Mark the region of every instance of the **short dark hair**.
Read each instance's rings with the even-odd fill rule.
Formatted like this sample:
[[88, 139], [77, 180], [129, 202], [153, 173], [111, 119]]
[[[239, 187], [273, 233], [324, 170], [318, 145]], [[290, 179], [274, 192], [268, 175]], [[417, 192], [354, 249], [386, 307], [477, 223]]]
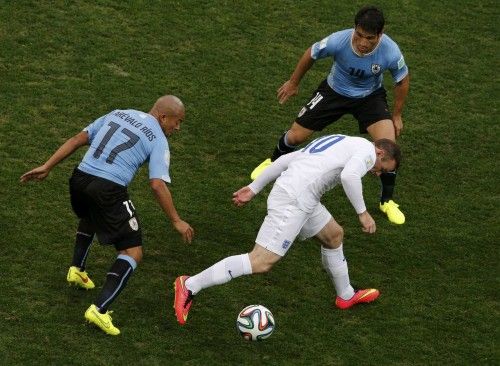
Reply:
[[402, 155], [401, 150], [398, 144], [397, 144], [393, 141], [389, 139], [383, 138], [384, 139], [379, 139], [374, 142], [376, 143], [374, 143], [376, 147], [385, 151], [385, 157], [391, 160], [395, 160], [396, 164], [396, 169], [398, 169], [400, 165], [402, 159]]
[[355, 17], [355, 26], [359, 26], [365, 31], [374, 34], [380, 34], [383, 30], [385, 22], [384, 16], [381, 10], [374, 6], [365, 6], [359, 10]]

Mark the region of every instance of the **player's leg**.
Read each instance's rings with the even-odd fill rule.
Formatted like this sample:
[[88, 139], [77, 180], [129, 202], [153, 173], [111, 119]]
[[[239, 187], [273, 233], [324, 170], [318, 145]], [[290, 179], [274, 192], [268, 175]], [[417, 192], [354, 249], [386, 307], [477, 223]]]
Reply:
[[295, 151], [296, 147], [308, 139], [308, 138], [314, 131], [309, 129], [302, 126], [296, 122], [294, 122], [289, 130], [284, 133], [279, 139], [277, 144], [271, 157], [265, 160], [254, 169], [251, 174], [251, 179], [255, 180], [270, 164], [281, 156], [291, 152]]
[[330, 88], [325, 79], [318, 87], [312, 95], [307, 104], [303, 106], [291, 128], [281, 136], [273, 152], [272, 157], [267, 159], [254, 169], [251, 174], [251, 179], [256, 179], [272, 162], [281, 156], [294, 151], [296, 147], [306, 141], [314, 131], [320, 131], [328, 125], [332, 123], [342, 116], [346, 112], [341, 109], [342, 98]]
[[124, 250], [120, 250], [118, 255], [107, 273], [105, 282], [99, 295], [94, 303], [102, 314], [106, 313], [109, 307], [116, 299], [126, 286], [128, 281], [134, 272], [142, 258], [142, 246], [135, 246], [137, 247], [128, 248]]
[[86, 262], [88, 255], [95, 233], [95, 229], [90, 217], [89, 201], [84, 193], [85, 187], [90, 183], [91, 179], [88, 175], [84, 174], [77, 169], [75, 169], [69, 181], [71, 205], [76, 215], [80, 218], [75, 240], [72, 262], [67, 274], [67, 280], [70, 285], [74, 285], [86, 289], [93, 289], [95, 286], [85, 270]]
[[[382, 189], [381, 190], [380, 204], [379, 206], [382, 212], [386, 213], [387, 217], [392, 223], [399, 224], [403, 224], [405, 221], [405, 217], [398, 207], [400, 206], [394, 202], [393, 198], [396, 181], [397, 171], [381, 173], [380, 176]], [[374, 141], [382, 138], [386, 138], [395, 141], [395, 132], [392, 120], [385, 119], [377, 122], [367, 127], [368, 132]]]
[[[362, 133], [369, 133], [373, 141], [375, 141], [381, 138], [386, 138], [395, 141], [396, 137], [395, 130], [388, 107], [385, 88], [381, 88], [365, 98], [357, 105], [353, 114], [358, 121]], [[394, 189], [396, 181], [396, 172], [389, 172], [380, 175], [382, 189], [381, 194], [379, 207], [381, 211], [385, 213], [391, 222], [397, 224], [403, 224], [405, 221], [405, 216], [399, 209], [397, 204], [393, 200]]]
[[108, 311], [109, 306], [114, 302], [126, 286], [128, 281], [134, 272], [142, 258], [142, 246], [137, 246], [120, 250], [118, 255], [107, 274], [105, 282], [95, 302], [89, 307], [85, 313], [86, 320], [96, 325], [109, 335], [116, 335], [120, 334], [120, 330], [113, 325], [110, 311]]
[[341, 309], [347, 309], [359, 303], [366, 303], [374, 301], [379, 295], [379, 291], [375, 289], [365, 289], [355, 290], [352, 286], [349, 278], [347, 261], [343, 252], [343, 229], [332, 217], [331, 219], [315, 237], [322, 243], [321, 249], [322, 263], [333, 283], [337, 294], [335, 302], [336, 306]]
[[307, 215], [292, 204], [293, 201], [284, 190], [275, 186], [268, 197], [268, 213], [263, 222], [256, 239], [256, 243], [253, 250], [249, 253], [228, 257], [218, 262], [196, 275], [190, 277], [186, 275], [178, 277], [174, 283], [175, 298], [174, 307], [177, 319], [181, 325], [185, 324], [190, 309], [192, 304], [193, 296], [203, 289], [213, 286], [226, 283], [235, 278], [245, 275], [268, 272], [286, 253], [289, 249], [303, 224], [307, 219]]
[[202, 290], [217, 285], [225, 284], [235, 278], [253, 273], [252, 268], [253, 267], [250, 258], [249, 253], [237, 255], [227, 257], [209, 267], [196, 275], [186, 278], [185, 282], [185, 286], [188, 291], [190, 291], [193, 296]]
[[321, 251], [322, 263], [334, 285], [337, 296], [346, 299], [351, 298], [354, 294], [354, 290], [350, 283], [347, 263], [343, 251], [343, 228], [332, 218], [325, 226], [315, 237], [321, 242]]
[[250, 253], [248, 253], [227, 257], [211, 266], [199, 273], [193, 276], [179, 276], [174, 283], [174, 290], [175, 294], [174, 307], [178, 322], [182, 325], [186, 322], [192, 303], [193, 297], [202, 290], [214, 286], [224, 284], [240, 276], [267, 272], [272, 268], [273, 264], [277, 262], [281, 257], [257, 244]]
[[108, 310], [110, 306], [117, 298], [126, 286], [142, 258], [142, 234], [135, 208], [128, 195], [126, 188], [109, 181], [97, 178], [89, 187], [88, 194], [92, 199], [91, 211], [92, 221], [96, 226], [97, 237], [102, 244], [113, 244], [119, 254], [108, 271], [104, 284], [94, 303], [85, 311], [85, 318], [99, 327], [105, 332], [112, 335], [116, 335], [120, 333], [119, 329], [114, 326]]
[[250, 253], [248, 253], [227, 257], [194, 276], [188, 277], [185, 281], [185, 285], [187, 289], [193, 296], [203, 289], [218, 285], [224, 284], [234, 279], [243, 275], [262, 273], [268, 272], [272, 267], [282, 257], [256, 244]]
[[73, 256], [72, 262], [67, 274], [67, 280], [70, 285], [75, 285], [85, 289], [93, 289], [95, 286], [85, 270], [86, 262], [95, 233], [93, 226], [88, 218], [82, 218], [79, 223], [76, 235]]
[[277, 159], [281, 156], [291, 152], [295, 151], [296, 147], [304, 142], [313, 134], [314, 130], [301, 126], [296, 120], [292, 125], [290, 129], [283, 134], [280, 138], [271, 158], [271, 161], [275, 161]]

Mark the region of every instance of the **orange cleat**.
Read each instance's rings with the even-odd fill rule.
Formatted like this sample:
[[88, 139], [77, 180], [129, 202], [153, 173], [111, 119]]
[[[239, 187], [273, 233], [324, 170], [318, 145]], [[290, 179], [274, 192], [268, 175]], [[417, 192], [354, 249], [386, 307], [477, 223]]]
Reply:
[[189, 311], [192, 304], [193, 298], [192, 292], [188, 290], [185, 285], [185, 281], [190, 277], [185, 275], [177, 277], [174, 283], [174, 290], [175, 294], [174, 305], [175, 313], [179, 324], [183, 325], [186, 323]]
[[377, 289], [365, 289], [361, 290], [357, 290], [352, 298], [348, 300], [345, 300], [337, 296], [335, 302], [336, 306], [341, 309], [347, 309], [359, 303], [367, 303], [372, 302], [379, 297], [380, 293]]

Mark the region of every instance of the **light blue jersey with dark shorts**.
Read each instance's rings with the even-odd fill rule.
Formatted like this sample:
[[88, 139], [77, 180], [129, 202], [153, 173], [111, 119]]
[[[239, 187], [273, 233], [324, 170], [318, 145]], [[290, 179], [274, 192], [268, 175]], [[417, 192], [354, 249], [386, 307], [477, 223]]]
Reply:
[[112, 181], [123, 186], [128, 186], [136, 172], [145, 161], [149, 160], [149, 179], [158, 178], [170, 184], [169, 168], [170, 162], [170, 153], [167, 140], [157, 120], [150, 114], [135, 110], [116, 110], [99, 118], [84, 129], [89, 135], [90, 147], [77, 169], [86, 173]]
[[365, 97], [382, 87], [384, 71], [389, 70], [395, 83], [401, 81], [408, 73], [408, 67], [406, 66], [404, 58], [397, 44], [388, 36], [383, 34], [377, 46], [371, 53], [360, 56], [354, 52], [352, 44], [352, 38], [354, 29], [348, 29], [333, 33], [319, 42], [314, 43], [311, 49], [311, 57], [315, 60], [328, 57], [332, 57], [334, 61], [333, 65], [327, 79], [329, 86], [336, 92], [346, 97], [359, 98]]

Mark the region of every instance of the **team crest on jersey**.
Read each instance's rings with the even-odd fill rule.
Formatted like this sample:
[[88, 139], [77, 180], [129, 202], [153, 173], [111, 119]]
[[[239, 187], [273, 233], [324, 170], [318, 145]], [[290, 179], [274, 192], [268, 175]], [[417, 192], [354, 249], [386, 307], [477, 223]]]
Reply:
[[298, 115], [298, 117], [301, 117], [306, 111], [307, 110], [306, 107], [303, 107], [300, 111]]
[[290, 246], [291, 242], [292, 241], [286, 240], [284, 240], [282, 244], [282, 248], [285, 249], [286, 249]]
[[372, 73], [374, 74], [378, 74], [380, 72], [381, 68], [379, 64], [372, 64], [371, 69]]
[[138, 228], [138, 223], [136, 218], [134, 217], [133, 217], [129, 220], [129, 224], [132, 230], [137, 231], [139, 227]]

